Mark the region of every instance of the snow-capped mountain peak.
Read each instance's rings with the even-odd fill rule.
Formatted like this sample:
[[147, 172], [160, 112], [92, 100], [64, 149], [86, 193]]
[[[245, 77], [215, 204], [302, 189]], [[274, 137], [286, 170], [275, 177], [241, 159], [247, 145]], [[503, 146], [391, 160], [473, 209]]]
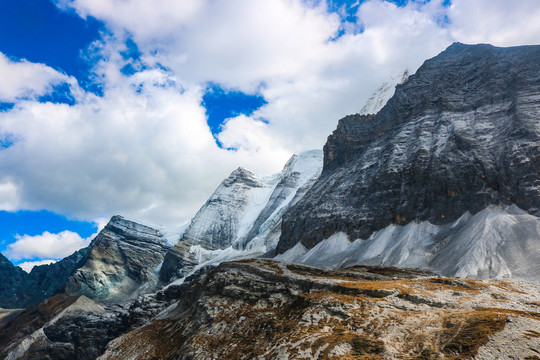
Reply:
[[390, 98], [394, 95], [396, 86], [403, 83], [408, 79], [409, 75], [408, 71], [406, 69], [402, 74], [394, 76], [384, 83], [375, 91], [362, 108], [359, 113], [361, 115], [376, 114], [387, 103]]
[[298, 201], [319, 176], [322, 169], [322, 150], [311, 150], [292, 156], [279, 174], [268, 176], [260, 176], [247, 169], [241, 168], [234, 170], [228, 178], [224, 180], [194, 217], [178, 244], [169, 251], [162, 267], [161, 274], [162, 280], [167, 281], [172, 277], [182, 277], [196, 268], [206, 264], [250, 256], [259, 256], [268, 252], [273, 253], [278, 241], [280, 233], [281, 216], [291, 205]]

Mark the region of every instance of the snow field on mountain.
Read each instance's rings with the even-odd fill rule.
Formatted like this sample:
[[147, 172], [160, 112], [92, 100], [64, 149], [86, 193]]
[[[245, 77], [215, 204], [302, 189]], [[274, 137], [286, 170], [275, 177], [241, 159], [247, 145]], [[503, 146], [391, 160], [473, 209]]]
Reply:
[[342, 232], [337, 233], [308, 250], [301, 243], [275, 258], [280, 260], [333, 269], [357, 265], [373, 265], [421, 268], [431, 270], [444, 276], [467, 278], [513, 278], [521, 280], [538, 282], [540, 278], [540, 219], [514, 206], [506, 207], [490, 206], [474, 215], [467, 213], [453, 223], [446, 225], [434, 225], [427, 221], [419, 222], [411, 222], [404, 226], [390, 225], [384, 229], [373, 234], [366, 240], [358, 239], [350, 243], [348, 236]]

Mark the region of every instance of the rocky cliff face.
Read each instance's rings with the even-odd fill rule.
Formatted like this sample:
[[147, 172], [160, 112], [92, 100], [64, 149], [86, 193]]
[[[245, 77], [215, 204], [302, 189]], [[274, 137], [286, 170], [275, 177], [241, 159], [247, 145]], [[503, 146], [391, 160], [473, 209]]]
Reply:
[[20, 307], [28, 302], [29, 295], [23, 285], [28, 277], [28, 274], [18, 267], [16, 267], [6, 258], [0, 253], [0, 307], [5, 308], [13, 308]]
[[99, 303], [84, 296], [69, 296], [65, 294], [58, 294], [13, 316], [9, 320], [0, 322], [0, 358], [13, 360], [17, 359], [34, 360], [50, 359], [61, 360], [79, 360], [94, 359], [104, 352], [106, 345], [113, 339], [148, 322], [155, 315], [168, 306], [178, 294], [173, 286], [164, 291], [142, 295], [131, 301]]
[[12, 265], [10, 261], [0, 254], [0, 307], [9, 308], [25, 308], [36, 304], [47, 298], [52, 296], [62, 291], [66, 281], [76, 268], [81, 267], [81, 262], [88, 249], [82, 249], [56, 263], [48, 265], [35, 266], [29, 274], [24, 271], [20, 268]]
[[298, 203], [284, 214], [281, 238], [277, 250], [282, 253], [299, 243], [309, 249], [338, 232], [344, 232], [350, 240], [367, 239], [375, 232], [392, 225], [404, 225], [414, 221], [428, 221], [432, 224], [441, 225], [452, 223], [467, 213], [475, 214], [492, 204], [504, 206], [513, 204], [535, 216], [539, 216], [540, 200], [540, 129], [537, 122], [540, 111], [540, 46], [498, 48], [488, 45], [470, 46], [456, 43], [435, 58], [428, 60], [404, 83], [396, 87], [395, 94], [376, 115], [351, 115], [342, 119], [324, 147], [324, 167], [321, 177]]
[[104, 298], [129, 295], [145, 283], [152, 285], [156, 283], [158, 266], [163, 260], [164, 255], [168, 248], [160, 233], [156, 230], [124, 219], [119, 216], [114, 216], [103, 230], [98, 234], [89, 247], [82, 249], [54, 264], [37, 266], [28, 274], [18, 267], [13, 266], [10, 261], [0, 254], [0, 308], [26, 308], [57, 294], [66, 292], [72, 295], [85, 295], [91, 298]]
[[246, 257], [254, 257], [266, 254], [273, 255], [280, 235], [281, 219], [284, 212], [301, 198], [319, 175], [322, 168], [322, 152], [318, 150], [304, 152], [298, 155], [293, 155], [284, 167], [281, 173], [267, 177], [258, 176], [248, 170], [239, 168], [223, 181], [206, 203], [198, 212], [178, 243], [167, 254], [160, 272], [160, 277], [163, 282], [168, 282], [174, 278], [182, 278], [201, 265]]
[[356, 267], [335, 271], [327, 271], [315, 268], [266, 260], [251, 260], [242, 262], [224, 263], [184, 286], [177, 305], [162, 313], [151, 322], [112, 341], [99, 360], [128, 359], [371, 359], [426, 358], [465, 359], [476, 355], [480, 358], [533, 358], [540, 349], [537, 336], [540, 306], [539, 286], [512, 281], [487, 281], [440, 278], [427, 271], [373, 267]]
[[157, 282], [157, 268], [162, 262], [168, 247], [158, 230], [126, 220], [120, 216], [114, 216], [111, 220], [92, 242], [84, 259], [84, 264], [80, 267], [67, 279], [64, 290], [70, 295], [84, 295], [90, 298], [97, 298], [101, 299], [128, 296], [144, 284], [152, 285]]

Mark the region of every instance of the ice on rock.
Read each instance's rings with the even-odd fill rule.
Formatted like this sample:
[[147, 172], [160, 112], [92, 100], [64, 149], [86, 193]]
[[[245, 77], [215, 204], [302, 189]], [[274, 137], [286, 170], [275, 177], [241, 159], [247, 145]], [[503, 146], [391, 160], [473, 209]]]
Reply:
[[203, 267], [229, 261], [268, 254], [272, 256], [280, 236], [281, 215], [293, 204], [298, 201], [320, 175], [322, 168], [322, 150], [311, 150], [292, 156], [284, 167], [281, 173], [269, 176], [260, 176], [240, 167], [222, 182], [203, 207], [197, 213], [182, 236], [181, 240], [167, 254], [160, 273], [162, 281], [167, 282], [174, 278], [183, 278]]
[[406, 81], [409, 76], [408, 71], [404, 71], [403, 73], [397, 76], [393, 76], [386, 82], [381, 85], [373, 94], [362, 108], [360, 114], [364, 115], [377, 113], [388, 101], [394, 94], [396, 85], [400, 84]]

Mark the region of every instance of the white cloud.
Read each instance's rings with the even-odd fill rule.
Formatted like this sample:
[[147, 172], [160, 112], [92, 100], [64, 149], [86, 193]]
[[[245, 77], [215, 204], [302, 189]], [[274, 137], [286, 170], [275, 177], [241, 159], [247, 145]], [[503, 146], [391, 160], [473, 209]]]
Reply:
[[18, 266], [24, 270], [25, 272], [30, 273], [34, 266], [46, 265], [54, 263], [58, 261], [59, 260], [55, 260], [47, 259], [48, 260], [30, 261], [24, 262], [17, 265]]
[[120, 67], [109, 62], [99, 65], [114, 82], [108, 83], [102, 98], [89, 95], [75, 106], [47, 103], [21, 102], [16, 109], [0, 114], [0, 132], [10, 132], [18, 139], [11, 147], [0, 151], [0, 182], [5, 175], [14, 180], [19, 201], [17, 207], [27, 209], [46, 209], [61, 213], [68, 213], [81, 218], [94, 219], [99, 216], [106, 217], [119, 213], [131, 219], [151, 224], [176, 224], [190, 217], [222, 179], [238, 166], [245, 166], [260, 171], [279, 168], [289, 154], [276, 156], [266, 148], [266, 163], [261, 163], [256, 151], [241, 151], [233, 152], [221, 149], [217, 146], [206, 122], [205, 110], [201, 105], [201, 90], [197, 85], [185, 90], [176, 84], [176, 80], [160, 70], [150, 70], [128, 77], [114, 73]]
[[[0, 134], [10, 134], [17, 142], [0, 152], [0, 203], [4, 208], [45, 209], [86, 219], [106, 218], [116, 213], [147, 224], [178, 225], [188, 220], [229, 172], [240, 166], [267, 173], [279, 170], [292, 152], [321, 147], [341, 117], [360, 110], [368, 98], [383, 82], [407, 69], [413, 73], [424, 60], [437, 54], [453, 41], [472, 42], [494, 42], [499, 45], [509, 45], [521, 41], [536, 42], [540, 39], [536, 1], [454, 0], [450, 8], [444, 8], [441, 0], [411, 2], [403, 8], [381, 0], [366, 1], [359, 6], [357, 18], [364, 32], [348, 32], [334, 41], [340, 25], [338, 15], [328, 12], [324, 2], [292, 0], [161, 0], [150, 2], [143, 0], [59, 0], [60, 7], [74, 9], [82, 17], [93, 16], [105, 22], [111, 32], [94, 49], [102, 59], [95, 67], [96, 78], [104, 82], [104, 97], [86, 94], [77, 88], [77, 105], [41, 104], [31, 100], [33, 96], [45, 92], [54, 81], [67, 81], [45, 65], [4, 61], [9, 67], [17, 65], [24, 69], [3, 92], [13, 99], [31, 94], [30, 100], [20, 101], [12, 111], [0, 112]], [[236, 90], [261, 92], [268, 103], [250, 116], [238, 116], [226, 121], [218, 137], [223, 145], [237, 149], [229, 152], [217, 146], [206, 122], [205, 109], [200, 105], [207, 80]], [[141, 51], [147, 69], [128, 77], [119, 70], [129, 61], [120, 56], [126, 36], [131, 36]], [[25, 74], [27, 69], [40, 69], [32, 82]], [[441, 24], [446, 14], [450, 23]]]
[[8, 59], [4, 54], [0, 52], [0, 77], [3, 81], [0, 81], [0, 101], [7, 102], [12, 102], [22, 98], [34, 98], [38, 96], [43, 95], [51, 91], [53, 86], [66, 82], [74, 82], [69, 77], [43, 64], [32, 63], [25, 60], [15, 61]]
[[122, 38], [130, 34], [144, 53], [148, 62], [159, 62], [171, 68], [184, 81], [213, 81], [232, 87], [254, 90], [263, 81], [279, 76], [294, 76], [299, 72], [308, 72], [318, 66], [316, 59], [323, 55], [321, 45], [336, 34], [339, 27], [338, 15], [326, 13], [324, 4], [313, 7], [300, 0], [233, 0], [221, 1], [199, 0], [162, 0], [155, 2], [140, 0], [119, 0], [105, 1], [83, 0], [62, 0], [62, 7], [72, 7], [82, 16], [93, 16], [104, 20], [118, 38]]
[[0, 182], [0, 210], [7, 211], [13, 211], [17, 209], [18, 201], [17, 191], [17, 187], [13, 183], [9, 181]]
[[466, 43], [488, 43], [498, 46], [509, 46], [533, 44], [538, 44], [540, 40], [540, 3], [535, 0], [514, 0], [510, 1], [504, 0], [453, 0], [448, 13], [451, 23], [450, 28], [452, 35], [456, 40]]
[[77, 233], [66, 230], [57, 234], [53, 234], [46, 231], [39, 235], [32, 236], [28, 235], [17, 235], [14, 243], [8, 245], [5, 255], [11, 260], [16, 261], [33, 258], [46, 259], [60, 259], [70, 255], [74, 252], [89, 245], [92, 237], [85, 239], [81, 238]]

